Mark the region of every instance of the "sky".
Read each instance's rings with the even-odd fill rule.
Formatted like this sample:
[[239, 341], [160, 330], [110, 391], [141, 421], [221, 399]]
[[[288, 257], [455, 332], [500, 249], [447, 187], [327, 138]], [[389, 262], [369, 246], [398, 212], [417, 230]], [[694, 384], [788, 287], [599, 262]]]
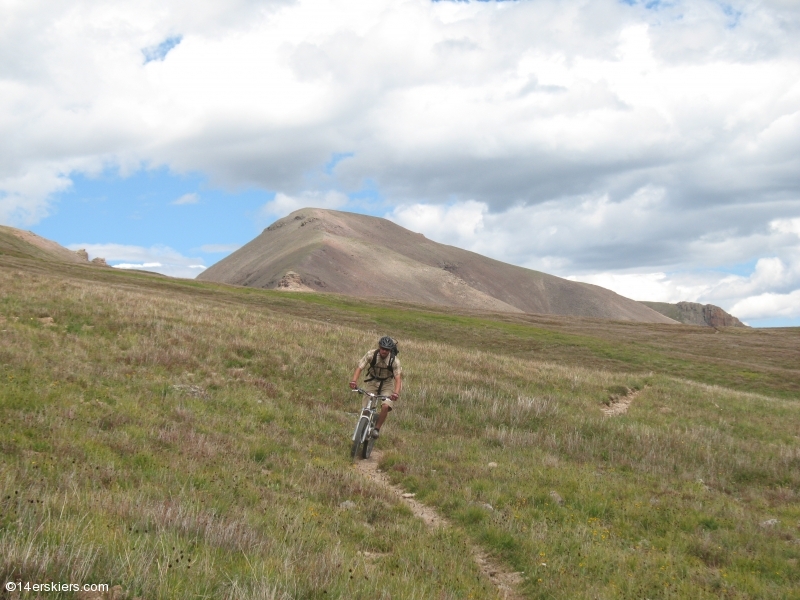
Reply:
[[542, 0], [492, 1], [372, 0], [139, 0], [0, 0], [0, 223], [23, 228], [123, 268], [142, 268], [190, 278], [257, 236], [271, 222], [307, 205], [382, 216], [431, 238], [518, 265], [604, 286], [636, 300], [712, 302], [754, 326], [800, 326], [800, 43], [800, 4], [794, 0]]

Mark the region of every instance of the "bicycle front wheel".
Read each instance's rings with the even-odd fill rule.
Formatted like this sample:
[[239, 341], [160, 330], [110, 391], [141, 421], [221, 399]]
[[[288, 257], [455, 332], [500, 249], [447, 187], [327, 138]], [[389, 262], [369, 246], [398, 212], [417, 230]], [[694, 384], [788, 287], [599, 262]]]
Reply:
[[372, 435], [372, 431], [376, 424], [377, 418], [377, 414], [373, 414], [371, 421], [367, 439], [364, 442], [362, 448], [362, 453], [361, 455], [363, 459], [368, 459], [370, 456], [376, 440]]
[[365, 418], [361, 418], [357, 426], [354, 439], [352, 443], [351, 453], [351, 457], [354, 461], [356, 459], [359, 453], [359, 448], [362, 444], [368, 424], [367, 420]]

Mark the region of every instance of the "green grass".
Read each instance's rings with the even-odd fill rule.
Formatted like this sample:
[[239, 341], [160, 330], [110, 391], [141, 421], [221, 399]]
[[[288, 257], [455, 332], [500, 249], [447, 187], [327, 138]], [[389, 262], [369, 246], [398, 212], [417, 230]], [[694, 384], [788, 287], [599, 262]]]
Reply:
[[[713, 330], [512, 315], [457, 314], [388, 302], [365, 302], [330, 296], [268, 292], [6, 256], [0, 256], [0, 574], [5, 581], [109, 583], [141, 598], [494, 598], [498, 594], [470, 559], [468, 544], [476, 544], [512, 570], [525, 572], [521, 593], [530, 598], [800, 598], [800, 404], [798, 398], [799, 331]], [[347, 458], [357, 401], [345, 386], [357, 360], [384, 332], [399, 337], [407, 387], [379, 442], [389, 477], [446, 516], [455, 526], [432, 533], [389, 493], [358, 476]], [[628, 388], [640, 390], [627, 415], [606, 419], [599, 407]]]

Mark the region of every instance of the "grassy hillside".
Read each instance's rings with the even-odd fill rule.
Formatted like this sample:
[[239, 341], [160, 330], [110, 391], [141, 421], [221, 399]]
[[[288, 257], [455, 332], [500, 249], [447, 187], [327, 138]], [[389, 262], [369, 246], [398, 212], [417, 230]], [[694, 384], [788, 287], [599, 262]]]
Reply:
[[[80, 266], [51, 264], [5, 253], [0, 260], [0, 572], [2, 580], [120, 584], [130, 598], [494, 598], [498, 594], [469, 558], [468, 545], [473, 542], [525, 577], [520, 593], [530, 598], [799, 598], [800, 535], [800, 332], [696, 328], [444, 312], [393, 303], [366, 303], [329, 296], [273, 293]], [[396, 499], [357, 474], [346, 456], [358, 402], [345, 387], [357, 359], [384, 332], [399, 337], [408, 386], [379, 443], [389, 477], [454, 522], [455, 527], [431, 532]], [[629, 390], [640, 390], [627, 414], [609, 419], [600, 410], [605, 401]]]
[[44, 260], [53, 259], [52, 254], [43, 249], [26, 242], [15, 235], [15, 229], [0, 225], [0, 255], [11, 256], [22, 258], [27, 258], [31, 257]]
[[682, 318], [681, 312], [677, 305], [677, 304], [663, 302], [643, 301], [639, 301], [649, 307], [674, 320], [680, 322], [685, 322]]

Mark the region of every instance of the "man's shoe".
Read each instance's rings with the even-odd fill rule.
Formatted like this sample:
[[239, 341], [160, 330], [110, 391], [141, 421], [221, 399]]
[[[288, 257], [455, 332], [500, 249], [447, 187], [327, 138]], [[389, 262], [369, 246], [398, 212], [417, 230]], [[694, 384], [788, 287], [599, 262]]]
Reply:
[[372, 430], [372, 434], [371, 434], [373, 439], [378, 439], [380, 434], [380, 430], [376, 428]]

